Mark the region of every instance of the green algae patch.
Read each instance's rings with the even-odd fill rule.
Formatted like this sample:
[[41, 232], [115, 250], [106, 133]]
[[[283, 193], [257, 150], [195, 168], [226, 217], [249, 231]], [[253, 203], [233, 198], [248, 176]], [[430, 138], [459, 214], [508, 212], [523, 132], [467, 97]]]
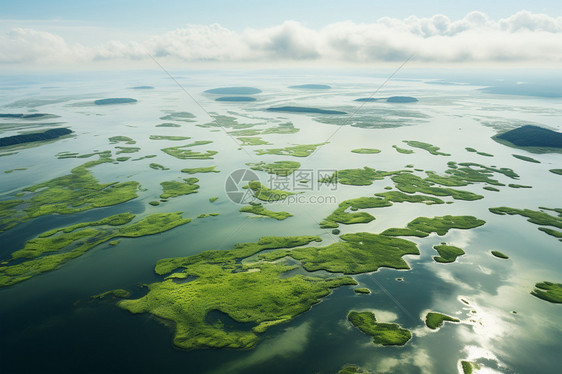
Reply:
[[195, 184], [199, 181], [197, 178], [188, 178], [183, 180], [183, 182], [175, 181], [165, 181], [160, 183], [163, 189], [163, 192], [160, 196], [161, 199], [166, 199], [180, 196], [198, 192], [199, 185]]
[[99, 164], [113, 162], [110, 158], [105, 157], [98, 160], [88, 162], [71, 170], [71, 174], [63, 176], [32, 186], [24, 188], [24, 192], [31, 192], [29, 199], [8, 200], [0, 203], [0, 233], [30, 219], [45, 215], [56, 214], [71, 214], [98, 208], [116, 205], [136, 198], [139, 183], [134, 181], [118, 183], [99, 184], [96, 178], [92, 176], [89, 168]]
[[558, 175], [562, 175], [562, 169], [549, 169], [550, 172]]
[[[330, 293], [333, 288], [357, 283], [350, 277], [324, 278], [299, 275], [287, 276], [287, 272], [295, 267], [282, 264], [275, 264], [258, 261], [246, 264], [239, 261], [267, 249], [288, 248], [307, 244], [321, 239], [311, 236], [299, 237], [265, 237], [254, 243], [239, 244], [230, 250], [211, 250], [189, 257], [165, 259], [158, 261], [155, 270], [157, 274], [166, 274], [183, 267], [182, 274], [196, 278], [189, 282], [176, 282], [170, 279], [148, 285], [148, 292], [145, 296], [135, 300], [124, 300], [119, 302], [118, 306], [133, 313], [149, 313], [175, 323], [174, 345], [184, 349], [215, 348], [253, 348], [259, 339], [259, 335], [271, 327], [290, 320], [309, 309]], [[206, 317], [212, 312], [224, 313], [238, 323], [246, 323], [252, 325], [251, 329], [226, 329], [222, 323], [211, 323]]]
[[455, 261], [457, 257], [464, 255], [466, 253], [460, 248], [455, 246], [443, 245], [437, 245], [432, 247], [439, 253], [439, 256], [434, 256], [433, 258], [436, 262], [445, 263], [450, 263]]
[[463, 373], [464, 374], [472, 374], [474, 370], [480, 370], [480, 368], [481, 368], [479, 364], [475, 362], [463, 360], [462, 362], [461, 360], [461, 366]]
[[263, 149], [255, 151], [259, 155], [271, 154], [278, 155], [298, 157], [307, 157], [315, 151], [319, 147], [328, 143], [326, 142], [323, 143], [302, 145], [289, 146], [284, 148], [279, 148]]
[[132, 138], [125, 136], [113, 136], [108, 139], [110, 143], [110, 144], [123, 143], [131, 145], [137, 143]]
[[355, 149], [351, 150], [352, 153], [363, 154], [377, 154], [381, 152], [379, 149], [371, 148], [357, 148], [359, 149]]
[[[150, 215], [137, 222], [129, 223], [135, 216], [129, 213], [112, 216], [95, 222], [83, 223], [60, 229], [52, 230], [26, 242], [24, 248], [12, 253], [12, 259], [0, 267], [0, 287], [12, 285], [23, 281], [40, 274], [58, 269], [67, 262], [82, 255], [91, 249], [103, 243], [122, 237], [132, 238], [161, 233], [187, 223], [191, 219], [183, 219], [180, 212], [175, 213], [163, 213]], [[12, 260], [27, 260], [11, 265]]]
[[411, 147], [423, 149], [430, 153], [430, 154], [434, 155], [451, 156], [451, 154], [440, 152], [439, 151], [440, 148], [431, 144], [418, 141], [402, 141], [405, 143], [409, 146]]
[[281, 190], [271, 189], [263, 185], [258, 181], [250, 181], [244, 188], [251, 190], [254, 197], [262, 201], [268, 202], [272, 202], [284, 200], [287, 196], [296, 194], [291, 192]]
[[394, 236], [412, 236], [425, 237], [434, 232], [441, 236], [446, 234], [451, 229], [472, 229], [484, 225], [486, 222], [473, 216], [455, 216], [447, 215], [430, 218], [426, 217], [419, 217], [408, 223], [406, 228], [393, 228], [385, 230], [381, 235]]
[[272, 261], [288, 256], [301, 262], [303, 268], [309, 271], [325, 270], [332, 273], [357, 274], [376, 271], [381, 267], [385, 267], [397, 269], [410, 269], [409, 265], [401, 257], [405, 255], [419, 255], [419, 251], [415, 243], [406, 240], [370, 233], [355, 233], [341, 235], [342, 242], [334, 243], [325, 247], [314, 247], [296, 248], [292, 250], [278, 250], [260, 256], [261, 260]]
[[398, 152], [404, 154], [411, 154], [415, 152], [413, 150], [401, 148], [396, 145], [391, 146]]
[[155, 163], [151, 163], [150, 162], [149, 167], [155, 170], [169, 170], [169, 168], [163, 166], [163, 165]]
[[272, 163], [267, 163], [262, 161], [258, 163], [246, 163], [252, 170], [265, 171], [269, 174], [273, 174], [282, 176], [286, 176], [291, 175], [294, 171], [299, 169], [301, 165], [299, 162], [293, 161], [276, 161]]
[[249, 146], [266, 145], [272, 144], [264, 140], [260, 137], [240, 137], [236, 138], [241, 142], [241, 146]]
[[534, 163], [539, 163], [541, 162], [531, 157], [526, 156], [517, 154], [512, 154], [512, 156], [518, 159], [529, 162]]
[[28, 169], [26, 168], [14, 168], [16, 169], [12, 169], [4, 171], [4, 173], [9, 174], [15, 171], [24, 171]]
[[352, 311], [348, 314], [347, 318], [352, 324], [362, 332], [373, 337], [373, 342], [384, 346], [395, 345], [401, 346], [407, 343], [412, 338], [412, 334], [409, 330], [401, 328], [399, 324], [385, 323], [379, 323], [376, 319], [375, 314], [371, 312], [360, 312]]
[[355, 288], [354, 291], [355, 293], [360, 294], [369, 294], [371, 293], [370, 289], [366, 288]]
[[123, 162], [128, 160], [132, 157], [128, 156], [119, 156], [121, 157], [116, 157], [116, 161], [121, 162]]
[[509, 259], [509, 256], [508, 256], [501, 252], [496, 250], [492, 250], [491, 253], [494, 256], [501, 259]]
[[283, 220], [287, 218], [294, 216], [287, 212], [282, 211], [280, 212], [272, 211], [268, 210], [261, 205], [263, 204], [257, 204], [255, 203], [241, 208], [239, 212], [251, 213], [257, 215], [269, 217], [278, 220]]
[[235, 117], [230, 116], [213, 114], [212, 119], [213, 117], [214, 121], [209, 123], [203, 124], [198, 124], [197, 127], [210, 128], [218, 127], [222, 128], [245, 129], [253, 127], [259, 124], [255, 123], [239, 123]]
[[430, 312], [426, 314], [425, 322], [426, 326], [433, 330], [437, 329], [441, 327], [445, 321], [457, 323], [461, 321], [460, 320], [456, 318], [443, 314], [434, 312]]
[[204, 173], [208, 173], [212, 172], [214, 173], [218, 173], [221, 171], [215, 170], [216, 166], [209, 166], [209, 167], [189, 168], [185, 168], [181, 170], [181, 172], [189, 174]]
[[130, 292], [124, 289], [117, 289], [113, 290], [107, 291], [97, 295], [91, 296], [90, 299], [95, 300], [100, 300], [106, 298], [127, 298], [131, 296]]
[[180, 141], [190, 139], [191, 137], [180, 136], [176, 136], [158, 135], [150, 135], [149, 138], [151, 140], [161, 140]]
[[175, 147], [171, 147], [162, 149], [163, 152], [182, 160], [187, 159], [213, 159], [212, 155], [213, 156], [219, 153], [216, 151], [208, 150], [204, 152], [199, 152], [193, 151], [189, 149], [184, 149], [182, 148], [198, 145], [208, 144], [212, 141], [201, 141], [198, 144], [194, 143], [182, 146]]
[[562, 283], [554, 283], [545, 281], [535, 284], [535, 289], [531, 293], [532, 295], [549, 302], [554, 303], [562, 303]]

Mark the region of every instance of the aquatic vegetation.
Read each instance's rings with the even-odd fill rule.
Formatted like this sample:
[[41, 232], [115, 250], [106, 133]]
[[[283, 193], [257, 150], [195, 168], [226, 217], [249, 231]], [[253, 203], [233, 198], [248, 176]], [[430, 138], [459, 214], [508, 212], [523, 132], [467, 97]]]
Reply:
[[300, 131], [297, 127], [296, 129], [291, 122], [290, 122], [280, 124], [276, 127], [267, 128], [263, 129], [246, 129], [231, 131], [228, 133], [234, 136], [253, 136], [257, 135], [278, 134], [291, 134], [296, 133]]
[[346, 365], [339, 370], [337, 374], [370, 374], [370, 372], [355, 365]]
[[387, 191], [389, 192], [377, 193], [375, 195], [383, 198], [388, 201], [400, 203], [402, 202], [417, 203], [423, 203], [427, 205], [439, 204], [443, 204], [445, 202], [438, 198], [432, 196], [420, 195], [413, 195], [405, 194], [401, 192], [397, 191]]
[[513, 188], [532, 188], [532, 186], [523, 185], [517, 184], [508, 184], [508, 187]]
[[492, 250], [491, 253], [494, 256], [498, 258], [505, 259], [509, 259], [509, 256], [508, 256], [501, 252], [496, 250]]
[[136, 158], [131, 161], [137, 161], [141, 160], [146, 159], [157, 157], [157, 155], [147, 155], [137, 158]]
[[393, 96], [386, 99], [386, 102], [391, 103], [409, 103], [418, 102], [418, 99], [414, 97], [406, 96]]
[[89, 297], [93, 300], [99, 300], [110, 297], [113, 298], [127, 298], [131, 296], [130, 292], [124, 289], [114, 289], [116, 290], [112, 290], [104, 292], [100, 294]]
[[276, 112], [304, 113], [318, 114], [335, 115], [340, 115], [347, 114], [346, 112], [334, 110], [329, 110], [317, 108], [308, 107], [290, 106], [285, 106], [281, 107], [271, 107], [266, 109], [267, 111]]
[[466, 253], [462, 249], [455, 246], [443, 245], [437, 245], [432, 247], [438, 252], [440, 256], [434, 256], [433, 258], [436, 262], [445, 263], [450, 263], [455, 261], [457, 257], [464, 255]]
[[278, 250], [261, 255], [260, 260], [273, 261], [288, 256], [301, 262], [303, 268], [309, 271], [325, 270], [334, 273], [357, 274], [376, 271], [381, 267], [385, 267], [397, 269], [411, 269], [401, 257], [408, 254], [419, 255], [419, 251], [416, 244], [407, 240], [369, 233], [354, 233], [341, 235], [342, 242], [334, 243], [325, 247], [311, 247], [297, 248], [290, 250]]
[[377, 154], [381, 152], [379, 149], [369, 148], [357, 148], [359, 149], [355, 149], [351, 150], [351, 152], [361, 154]]
[[152, 206], [159, 206], [160, 204], [160, 202], [158, 201], [150, 201], [148, 204]]
[[211, 172], [215, 173], [219, 173], [221, 171], [215, 170], [216, 166], [210, 166], [208, 167], [189, 168], [185, 168], [181, 170], [181, 172], [190, 174], [203, 173], [207, 173]]
[[443, 314], [434, 312], [430, 312], [426, 314], [425, 322], [426, 326], [430, 328], [431, 329], [436, 329], [442, 326], [444, 322], [445, 321], [458, 323], [460, 320], [456, 318]]
[[169, 170], [169, 168], [163, 166], [163, 165], [155, 163], [151, 163], [150, 162], [149, 167], [155, 170]]
[[320, 146], [327, 144], [327, 142], [322, 143], [303, 145], [290, 146], [283, 148], [275, 148], [258, 150], [255, 152], [259, 155], [270, 154], [299, 157], [307, 157], [311, 154]]
[[413, 147], [423, 149], [430, 153], [430, 154], [435, 155], [451, 156], [451, 155], [447, 153], [439, 152], [439, 147], [432, 145], [431, 144], [418, 141], [402, 141], [411, 147]]
[[200, 179], [194, 178], [183, 179], [184, 182], [174, 181], [165, 181], [160, 183], [163, 189], [163, 192], [160, 196], [161, 199], [166, 199], [180, 196], [198, 192], [200, 186], [196, 184]]
[[479, 155], [489, 157], [494, 157], [493, 155], [488, 153], [484, 152], [477, 151], [477, 150], [471, 147], [466, 147], [465, 149], [469, 152], [477, 153]]
[[195, 115], [191, 113], [187, 112], [172, 112], [159, 118], [162, 120], [173, 121], [194, 122]]
[[136, 144], [136, 140], [135, 142], [132, 138], [125, 136], [112, 136], [114, 137], [110, 137], [109, 140], [110, 144], [114, 144], [123, 142], [123, 143], [131, 145], [132, 144]]
[[389, 172], [377, 170], [367, 167], [356, 169], [347, 169], [339, 170], [331, 176], [320, 181], [324, 183], [331, 183], [338, 182], [342, 184], [349, 185], [362, 186], [371, 185], [374, 180], [381, 180], [390, 175], [398, 174], [400, 172]]
[[[489, 208], [489, 211], [495, 214], [502, 215], [519, 215], [528, 218], [527, 221], [540, 226], [553, 226], [562, 229], [562, 212], [557, 209], [550, 209], [541, 207], [541, 209], [548, 210], [553, 210], [559, 214], [558, 216], [554, 216], [545, 212], [531, 210], [529, 209], [518, 209], [506, 207], [498, 207], [494, 208]], [[549, 235], [562, 239], [562, 232], [544, 227], [539, 227], [539, 229]]]
[[408, 223], [406, 228], [393, 228], [385, 230], [381, 235], [394, 236], [412, 236], [425, 237], [434, 232], [441, 236], [446, 234], [451, 229], [472, 229], [484, 225], [485, 221], [472, 216], [455, 216], [447, 215], [430, 218], [426, 217], [419, 217]]
[[259, 125], [256, 123], [239, 123], [235, 117], [215, 114], [211, 117], [213, 117], [214, 121], [209, 123], [203, 124], [198, 124], [197, 127], [209, 128], [218, 127], [222, 128], [245, 129]]
[[267, 163], [262, 161], [258, 163], [246, 163], [253, 170], [265, 171], [270, 174], [274, 174], [282, 176], [287, 176], [292, 174], [296, 170], [300, 168], [301, 164], [295, 161], [276, 161], [272, 163]]
[[[79, 158], [88, 158], [93, 156], [98, 155], [101, 157], [111, 157], [112, 152], [110, 151], [96, 151], [94, 152], [80, 155], [79, 153], [73, 152], [59, 152], [54, 156], [58, 159]], [[120, 156], [117, 160], [118, 162], [119, 160]]]
[[156, 127], [165, 127], [176, 128], [181, 127], [181, 125], [173, 123], [162, 123], [155, 126]]
[[199, 218], [204, 218], [216, 216], [221, 215], [218, 213], [203, 213], [205, 214], [200, 214], [200, 215], [196, 217]]
[[549, 302], [554, 303], [562, 303], [562, 283], [554, 283], [545, 281], [535, 284], [535, 289], [531, 293], [532, 295]]
[[296, 194], [291, 192], [287, 191], [271, 189], [263, 185], [258, 181], [250, 181], [247, 186], [243, 187], [251, 190], [254, 197], [260, 200], [267, 202], [272, 202], [282, 200], [284, 200], [287, 196]]
[[318, 84], [305, 84], [301, 85], [289, 86], [289, 88], [296, 89], [305, 89], [320, 90], [324, 90], [331, 89], [332, 87], [328, 85]]
[[279, 220], [283, 220], [287, 218], [294, 216], [288, 212], [280, 211], [282, 212], [271, 211], [264, 208], [262, 204], [257, 203], [253, 203], [248, 206], [242, 207], [239, 212], [244, 212], [273, 218]]
[[[190, 222], [190, 219], [182, 219], [181, 212], [176, 213], [163, 213], [150, 215], [135, 223], [129, 223], [135, 216], [129, 213], [112, 216], [95, 222], [83, 223], [60, 229], [52, 230], [26, 242], [25, 247], [12, 253], [12, 259], [0, 265], [0, 287], [12, 285], [48, 271], [56, 270], [67, 262], [82, 255], [98, 245], [120, 237], [127, 237], [132, 238], [161, 233]], [[21, 259], [28, 259], [23, 262], [19, 261], [11, 266], [11, 261]]]
[[156, 135], [150, 135], [149, 139], [152, 140], [165, 140], [178, 141], [190, 139], [191, 137], [180, 136], [176, 136]]
[[130, 181], [131, 182], [99, 184], [88, 169], [99, 164], [113, 162], [111, 158], [103, 157], [98, 160], [88, 162], [71, 170], [71, 174], [63, 176], [32, 186], [24, 188], [23, 191], [32, 193], [28, 199], [8, 200], [0, 203], [0, 233], [30, 219], [49, 214], [70, 214], [85, 211], [91, 209], [116, 205], [128, 201], [137, 197], [138, 182]]
[[512, 156], [518, 159], [529, 162], [535, 163], [539, 163], [541, 162], [531, 157], [526, 156], [517, 154], [512, 154]]
[[376, 218], [366, 212], [360, 212], [350, 213], [345, 211], [351, 208], [352, 210], [381, 207], [385, 207], [393, 204], [384, 199], [371, 197], [361, 197], [363, 198], [352, 199], [343, 201], [333, 213], [320, 222], [320, 228], [335, 228], [339, 226], [338, 223], [348, 224], [365, 223], [371, 222]]
[[179, 146], [160, 149], [164, 152], [170, 155], [179, 159], [212, 159], [214, 155], [218, 153], [217, 151], [212, 151], [208, 150], [205, 152], [196, 152], [189, 149], [183, 149], [195, 146], [204, 145], [212, 143], [212, 141], [196, 141], [190, 144]]
[[249, 146], [266, 145], [272, 144], [264, 140], [260, 137], [238, 137], [237, 139], [240, 141], [242, 146]]
[[210, 198], [209, 199], [209, 200], [211, 203], [219, 199], [217, 198], [219, 197], [212, 197]]
[[385, 323], [379, 323], [376, 319], [375, 314], [371, 312], [360, 312], [352, 311], [348, 314], [347, 319], [362, 332], [373, 337], [373, 342], [376, 344], [380, 344], [385, 346], [392, 345], [404, 345], [413, 337], [409, 330], [401, 328], [399, 324]]
[[5, 174], [9, 174], [14, 172], [15, 171], [24, 171], [28, 169], [26, 168], [14, 168], [16, 169], [12, 169], [4, 171]]
[[128, 98], [106, 98], [108, 99], [103, 99], [95, 100], [94, 103], [96, 105], [112, 105], [121, 104], [136, 103], [137, 101], [136, 99]]
[[480, 366], [478, 363], [470, 361], [463, 360], [462, 362], [461, 360], [461, 367], [463, 371], [463, 374], [472, 374], [474, 370], [480, 370]]
[[367, 288], [355, 288], [354, 291], [355, 293], [362, 294], [369, 294], [372, 292]]
[[[181, 277], [192, 276], [196, 278], [192, 282], [178, 283], [170, 279], [148, 285], [148, 292], [145, 296], [135, 300], [124, 300], [119, 302], [118, 306], [133, 313], [150, 313], [175, 323], [174, 345], [186, 349], [193, 349], [210, 347], [253, 348], [259, 339], [258, 334], [265, 332], [268, 328], [287, 321], [308, 310], [337, 287], [357, 284], [354, 280], [348, 277], [326, 278], [298, 275], [288, 277], [283, 275], [295, 266], [259, 262], [246, 263], [239, 261], [266, 249], [287, 248], [308, 244], [312, 241], [320, 241], [318, 237], [303, 236], [299, 237], [265, 237], [254, 243], [239, 244], [230, 250], [205, 251], [197, 255], [159, 260], [155, 268], [156, 274], [167, 274], [182, 267]], [[226, 315], [238, 323], [249, 323], [254, 327], [250, 330], [226, 329], [222, 323], [212, 323], [207, 320], [208, 313], [217, 311]]]
[[141, 149], [138, 147], [126, 147], [119, 146], [115, 147], [117, 150], [116, 154], [129, 153], [135, 153], [139, 151]]
[[550, 172], [558, 175], [562, 175], [562, 169], [549, 169]]
[[480, 199], [484, 196], [467, 191], [441, 187], [433, 187], [431, 182], [418, 176], [408, 173], [401, 173], [391, 177], [397, 189], [403, 192], [411, 194], [418, 192], [436, 196], [450, 196], [454, 199], [471, 201]]
[[411, 154], [415, 152], [412, 150], [401, 148], [395, 145], [391, 146], [398, 152], [404, 154]]

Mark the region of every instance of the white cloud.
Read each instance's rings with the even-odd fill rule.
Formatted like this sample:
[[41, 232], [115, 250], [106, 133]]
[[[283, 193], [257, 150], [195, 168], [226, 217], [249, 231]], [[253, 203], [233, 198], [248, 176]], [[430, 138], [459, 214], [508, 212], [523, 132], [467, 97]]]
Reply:
[[218, 25], [191, 25], [151, 37], [142, 42], [113, 40], [97, 46], [71, 45], [61, 36], [28, 28], [15, 28], [0, 37], [0, 64], [80, 64], [104, 61], [123, 61], [148, 60], [147, 52], [158, 58], [181, 62], [272, 63], [297, 62], [330, 63], [334, 62], [363, 63], [402, 61], [413, 53], [417, 62], [438, 63], [502, 63], [506, 62], [556, 64], [562, 61], [562, 17], [555, 18], [545, 15], [521, 11], [509, 17], [495, 22], [484, 13], [472, 12], [462, 19], [453, 21], [442, 14], [427, 18], [409, 17], [404, 19], [382, 18], [371, 24], [359, 24], [349, 21], [333, 23], [319, 30], [311, 29], [295, 21], [287, 21], [280, 25], [264, 29], [248, 29], [242, 32], [236, 32]]

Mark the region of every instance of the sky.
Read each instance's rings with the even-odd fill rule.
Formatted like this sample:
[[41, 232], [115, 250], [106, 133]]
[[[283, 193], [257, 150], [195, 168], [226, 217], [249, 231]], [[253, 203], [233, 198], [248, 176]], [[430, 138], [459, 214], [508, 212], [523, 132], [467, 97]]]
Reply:
[[515, 65], [521, 67], [559, 66], [562, 60], [562, 2], [538, 0], [532, 2], [516, 0], [506, 1], [458, 0], [454, 1], [324, 0], [279, 1], [249, 0], [170, 0], [166, 1], [142, 0], [85, 1], [53, 0], [0, 0], [0, 67], [7, 69], [29, 68], [44, 69], [67, 67], [81, 68], [104, 67], [146, 67], [151, 61], [151, 56], [174, 66], [188, 67], [209, 66], [330, 66], [395, 64], [413, 55], [415, 63], [425, 66]]

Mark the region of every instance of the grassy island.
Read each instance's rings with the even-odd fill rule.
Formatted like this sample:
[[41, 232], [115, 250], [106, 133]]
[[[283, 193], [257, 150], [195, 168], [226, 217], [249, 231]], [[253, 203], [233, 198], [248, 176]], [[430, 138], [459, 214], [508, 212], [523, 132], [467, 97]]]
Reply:
[[260, 137], [238, 137], [237, 139], [241, 142], [240, 146], [249, 146], [266, 145], [272, 144], [264, 140]]
[[562, 169], [549, 169], [550, 172], [558, 175], [562, 175]]
[[221, 171], [215, 170], [216, 166], [209, 166], [209, 167], [189, 168], [185, 168], [180, 171], [183, 173], [193, 174], [200, 173], [208, 173], [212, 172], [214, 173], [218, 173]]
[[291, 106], [284, 106], [282, 107], [273, 107], [267, 108], [267, 111], [276, 112], [302, 113], [318, 114], [333, 115], [342, 115], [347, 113], [342, 111], [322, 109], [318, 108], [307, 107]]
[[360, 294], [369, 294], [371, 293], [370, 289], [366, 288], [355, 288], [354, 291], [355, 293]]
[[535, 284], [535, 289], [531, 293], [532, 295], [549, 302], [554, 303], [562, 303], [562, 283], [554, 283], [545, 281]]
[[355, 365], [346, 365], [339, 370], [337, 374], [369, 374], [371, 373], [365, 370]]
[[265, 171], [270, 174], [274, 174], [282, 176], [286, 176], [291, 175], [294, 171], [299, 169], [301, 165], [299, 162], [293, 161], [276, 161], [272, 163], [266, 163], [262, 161], [258, 163], [246, 163], [253, 170]]
[[355, 149], [351, 150], [352, 153], [365, 154], [377, 154], [381, 152], [379, 149], [371, 148], [357, 148], [359, 149]]
[[272, 202], [277, 201], [284, 200], [287, 196], [296, 194], [291, 192], [280, 190], [271, 189], [263, 185], [257, 181], [250, 181], [248, 185], [244, 187], [251, 190], [255, 198], [267, 202]]
[[323, 220], [320, 224], [320, 228], [334, 228], [338, 227], [338, 223], [348, 224], [365, 223], [371, 222], [376, 218], [366, 212], [353, 212], [355, 213], [345, 212], [349, 209], [353, 210], [380, 207], [385, 207], [393, 204], [384, 199], [371, 197], [361, 197], [363, 198], [352, 199], [343, 201], [334, 212]]
[[173, 121], [175, 121], [194, 122], [195, 115], [191, 113], [187, 112], [172, 112], [159, 118], [162, 120]]
[[430, 312], [426, 314], [425, 325], [431, 329], [437, 329], [443, 325], [444, 321], [454, 322], [456, 323], [460, 322], [460, 320], [456, 318], [443, 314], [434, 312]]
[[263, 204], [256, 203], [240, 208], [240, 212], [252, 213], [252, 214], [264, 216], [272, 218], [279, 220], [283, 220], [293, 216], [292, 214], [283, 211], [279, 212], [271, 211], [266, 209], [261, 205]]
[[509, 256], [508, 256], [501, 252], [496, 250], [492, 250], [491, 253], [494, 256], [501, 259], [509, 259]]
[[105, 242], [111, 241], [116, 238], [125, 237], [132, 238], [161, 233], [181, 225], [188, 223], [191, 219], [182, 219], [181, 212], [152, 214], [139, 221], [130, 223], [136, 216], [130, 213], [124, 213], [108, 217], [98, 221], [82, 223], [46, 232], [33, 239], [27, 241], [23, 248], [12, 253], [12, 258], [0, 267], [0, 287], [7, 286], [29, 279], [39, 274], [57, 269], [69, 261], [82, 255], [91, 249]]
[[484, 225], [485, 221], [472, 216], [454, 216], [449, 215], [430, 218], [426, 217], [419, 217], [408, 223], [406, 228], [391, 228], [384, 231], [381, 235], [394, 236], [412, 236], [425, 237], [434, 232], [441, 236], [446, 234], [451, 229], [472, 229]]
[[183, 149], [186, 148], [213, 143], [210, 141], [206, 140], [204, 141], [197, 141], [193, 143], [181, 146], [172, 147], [161, 149], [163, 152], [168, 154], [179, 159], [212, 159], [214, 155], [218, 153], [217, 151], [212, 151], [208, 150], [205, 152], [196, 152], [189, 149]]
[[411, 154], [415, 152], [412, 150], [401, 148], [395, 145], [391, 146], [398, 152], [404, 154]]
[[484, 152], [477, 151], [477, 150], [471, 147], [467, 147], [465, 148], [468, 152], [477, 153], [479, 155], [489, 157], [494, 157], [493, 155], [488, 153]]
[[336, 182], [347, 185], [364, 186], [371, 185], [376, 180], [381, 180], [390, 175], [398, 174], [400, 172], [389, 172], [377, 170], [367, 167], [356, 169], [347, 169], [339, 170], [329, 177], [323, 179], [321, 182], [326, 183], [334, 183]]
[[114, 136], [109, 138], [108, 139], [111, 145], [112, 144], [121, 143], [130, 144], [128, 145], [136, 144], [136, 141], [129, 137], [125, 136]]
[[436, 262], [445, 263], [450, 263], [455, 261], [457, 257], [464, 255], [466, 253], [462, 249], [454, 246], [442, 245], [432, 246], [438, 252], [440, 256], [434, 256], [433, 258]]
[[232, 131], [228, 133], [234, 136], [253, 136], [257, 135], [278, 134], [292, 134], [296, 133], [300, 131], [299, 129], [294, 127], [293, 123], [289, 122], [280, 124], [276, 127], [267, 128], [263, 129], [244, 129]]
[[150, 162], [149, 167], [155, 170], [161, 170], [165, 171], [170, 169], [160, 164], [155, 163], [151, 163]]
[[352, 311], [348, 314], [347, 318], [354, 326], [364, 333], [373, 337], [373, 342], [376, 344], [380, 344], [385, 346], [392, 345], [397, 345], [401, 346], [407, 343], [411, 339], [412, 335], [409, 330], [401, 328], [399, 324], [385, 323], [379, 323], [376, 319], [375, 314], [371, 312], [360, 312]]
[[190, 137], [180, 136], [175, 136], [157, 135], [150, 135], [149, 139], [152, 140], [166, 140], [177, 141], [186, 140], [190, 139]]
[[188, 178], [182, 180], [185, 182], [173, 181], [165, 181], [160, 183], [163, 189], [163, 192], [160, 196], [161, 199], [166, 199], [180, 196], [198, 192], [199, 185], [195, 184], [199, 181], [197, 178]]
[[311, 154], [320, 146], [327, 144], [326, 142], [322, 143], [305, 145], [299, 145], [291, 146], [283, 148], [277, 148], [257, 150], [256, 153], [259, 155], [271, 154], [288, 156], [299, 157], [307, 157]]
[[89, 297], [93, 300], [100, 300], [102, 299], [111, 297], [112, 298], [127, 298], [131, 296], [130, 292], [124, 289], [114, 289], [116, 290], [112, 290], [104, 292], [100, 294]]
[[[540, 208], [546, 210], [552, 210], [558, 213], [558, 216], [551, 215], [545, 212], [531, 210], [529, 209], [519, 209], [507, 207], [499, 207], [495, 208], [489, 208], [489, 211], [495, 214], [502, 215], [519, 215], [528, 218], [527, 221], [540, 226], [551, 226], [562, 229], [562, 210], [556, 209]], [[562, 238], [562, 232], [544, 227], [540, 227], [539, 230], [557, 238]]]
[[[124, 300], [117, 303], [120, 307], [134, 313], [150, 313], [161, 318], [175, 322], [175, 332], [173, 342], [176, 346], [185, 349], [212, 348], [253, 348], [259, 339], [259, 334], [271, 327], [290, 320], [309, 309], [337, 287], [357, 284], [350, 277], [324, 278], [313, 276], [296, 275], [288, 276], [286, 272], [295, 267], [279, 263], [253, 262], [239, 261], [267, 249], [298, 247], [321, 239], [313, 236], [301, 236], [299, 237], [265, 237], [254, 243], [237, 244], [232, 250], [210, 250], [192, 256], [159, 260], [155, 268], [156, 273], [164, 275], [181, 269], [181, 273], [173, 273], [184, 277], [191, 276], [196, 278], [189, 282], [176, 282], [171, 278], [148, 285], [148, 294], [136, 300]], [[240, 323], [247, 323], [254, 327], [249, 330], [226, 329], [222, 323], [207, 320], [208, 313], [217, 311]]]
[[447, 153], [439, 152], [440, 148], [431, 144], [418, 141], [402, 141], [411, 147], [423, 149], [430, 153], [430, 154], [434, 155], [451, 156], [451, 155]]
[[541, 162], [531, 157], [526, 156], [517, 154], [512, 154], [512, 156], [518, 159], [529, 162], [535, 163], [539, 163]]

